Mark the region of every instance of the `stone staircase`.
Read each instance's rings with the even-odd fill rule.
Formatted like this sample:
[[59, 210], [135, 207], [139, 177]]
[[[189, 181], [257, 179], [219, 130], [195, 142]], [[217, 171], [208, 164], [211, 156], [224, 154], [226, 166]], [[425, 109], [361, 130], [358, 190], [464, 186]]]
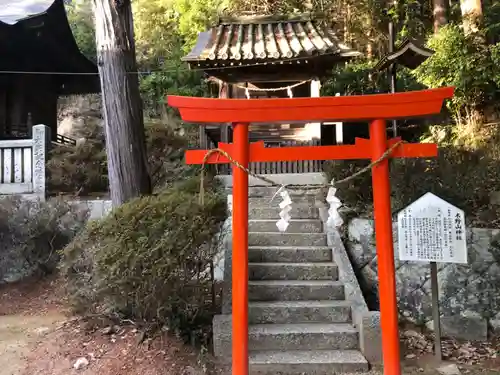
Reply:
[[[271, 195], [277, 190], [263, 187], [250, 187], [249, 222], [249, 356], [251, 374], [333, 374], [345, 372], [368, 371], [368, 363], [359, 350], [359, 335], [352, 323], [351, 305], [345, 298], [344, 286], [338, 279], [338, 267], [333, 261], [332, 250], [327, 247], [327, 241], [317, 209], [314, 204], [314, 195], [306, 194], [292, 195], [294, 207], [291, 213], [293, 219], [285, 233], [280, 233], [276, 226], [279, 197], [270, 204]], [[214, 349], [216, 355], [228, 357], [231, 350], [230, 335], [220, 335], [214, 324]], [[226, 324], [226, 330], [230, 328], [230, 324]]]

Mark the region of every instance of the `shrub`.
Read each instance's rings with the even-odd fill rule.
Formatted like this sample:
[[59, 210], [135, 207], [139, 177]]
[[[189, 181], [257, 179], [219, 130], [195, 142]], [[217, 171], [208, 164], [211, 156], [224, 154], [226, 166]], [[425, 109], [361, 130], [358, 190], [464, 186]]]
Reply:
[[[94, 193], [108, 193], [108, 176], [105, 146], [104, 128], [98, 122], [87, 119], [82, 129], [74, 129], [85, 140], [74, 147], [56, 147], [52, 150], [47, 166], [49, 177], [49, 191], [56, 193], [65, 193], [87, 195]], [[167, 117], [162, 121], [146, 121], [145, 126], [149, 166], [154, 187], [163, 186], [172, 180], [192, 175], [192, 168], [185, 165], [183, 158], [183, 151], [187, 147], [189, 139], [175, 134], [181, 126], [179, 121], [172, 117]]]
[[[441, 144], [438, 157], [434, 159], [396, 159], [391, 161], [390, 170], [392, 193], [392, 209], [395, 213], [429, 191], [437, 195], [464, 210], [470, 225], [491, 227], [498, 224], [500, 207], [490, 205], [490, 194], [494, 191], [500, 191], [500, 170], [498, 166], [499, 157], [495, 142], [473, 148], [468, 148], [463, 145]], [[339, 186], [338, 195], [345, 205], [353, 210], [356, 214], [367, 215], [372, 215], [372, 191], [371, 174], [367, 173], [344, 185]], [[366, 164], [345, 162], [332, 163], [326, 163], [325, 171], [329, 179], [334, 178], [338, 180], [347, 177]]]
[[[390, 88], [385, 74], [381, 74], [374, 71], [375, 62], [367, 60], [364, 58], [357, 58], [345, 64], [336, 65], [332, 70], [330, 78], [323, 83], [322, 88], [321, 96], [334, 96], [338, 93], [345, 95], [364, 95], [388, 92]], [[406, 91], [419, 90], [423, 88], [412, 75], [408, 68], [398, 67], [397, 73], [396, 90], [399, 92]]]
[[199, 167], [193, 167], [185, 165], [184, 152], [191, 140], [188, 133], [187, 135], [177, 135], [184, 129], [180, 122], [176, 118], [168, 116], [161, 121], [148, 120], [145, 124], [149, 166], [152, 179], [153, 186], [157, 188], [163, 187], [174, 181], [184, 180], [198, 173]]
[[212, 243], [226, 216], [226, 201], [212, 180], [207, 180], [205, 191], [205, 202], [202, 206], [198, 200], [199, 178], [191, 178], [184, 181], [171, 184], [156, 195], [139, 198], [127, 203], [116, 209], [106, 218], [91, 223], [64, 251], [62, 271], [67, 279], [69, 298], [76, 311], [80, 313], [116, 313], [128, 318], [166, 326], [171, 330], [185, 338], [199, 337], [210, 324], [213, 313], [212, 286], [213, 281], [208, 270], [216, 250]]
[[58, 146], [53, 148], [50, 153], [50, 158], [47, 163], [48, 179], [48, 187], [50, 192], [65, 193], [77, 193], [84, 195], [95, 192], [100, 193], [108, 191], [108, 181], [104, 133], [101, 125], [94, 119], [87, 118], [82, 127], [75, 130], [79, 137], [83, 138], [84, 142], [80, 142], [74, 147], [70, 147]]
[[87, 211], [76, 208], [59, 199], [54, 199], [47, 202], [35, 200], [30, 200], [13, 197], [0, 200], [0, 282], [12, 282], [37, 273], [44, 275], [52, 272], [56, 269], [59, 256], [58, 251], [66, 246], [83, 226], [87, 218]]
[[417, 80], [428, 87], [455, 86], [455, 94], [449, 105], [454, 113], [460, 114], [465, 111], [473, 111], [477, 108], [497, 102], [500, 87], [498, 77], [500, 73], [498, 62], [498, 45], [488, 45], [484, 40], [484, 36], [480, 34], [465, 35], [460, 26], [456, 25], [447, 25], [429, 39], [428, 46], [436, 52], [412, 73]]

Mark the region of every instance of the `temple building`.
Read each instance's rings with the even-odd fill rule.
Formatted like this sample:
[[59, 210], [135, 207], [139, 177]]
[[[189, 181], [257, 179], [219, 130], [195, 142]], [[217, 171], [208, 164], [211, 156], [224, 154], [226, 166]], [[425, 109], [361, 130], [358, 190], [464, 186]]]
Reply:
[[[320, 97], [321, 80], [328, 76], [335, 64], [343, 63], [361, 54], [345, 44], [332, 28], [328, 27], [322, 19], [314, 14], [301, 14], [290, 16], [258, 16], [226, 17], [220, 18], [219, 23], [210, 29], [199, 34], [196, 45], [183, 59], [193, 69], [203, 70], [217, 86], [218, 96], [222, 98], [269, 98], [292, 97]], [[252, 124], [250, 128], [250, 141], [263, 140], [268, 147], [278, 147], [284, 144], [332, 144], [335, 138], [335, 124]], [[296, 163], [254, 163], [263, 165], [253, 166], [258, 173], [318, 172], [321, 168], [318, 162], [298, 162]], [[229, 143], [232, 139], [230, 125], [212, 126], [200, 126], [201, 149], [215, 146], [220, 141]]]
[[79, 94], [96, 93], [100, 91], [100, 86], [97, 66], [80, 52], [69, 25], [63, 0], [4, 0], [0, 9], [0, 48], [2, 55], [0, 62], [0, 139], [7, 139], [29, 137], [32, 125], [43, 124], [51, 129], [51, 139], [57, 141], [57, 105], [59, 96]]

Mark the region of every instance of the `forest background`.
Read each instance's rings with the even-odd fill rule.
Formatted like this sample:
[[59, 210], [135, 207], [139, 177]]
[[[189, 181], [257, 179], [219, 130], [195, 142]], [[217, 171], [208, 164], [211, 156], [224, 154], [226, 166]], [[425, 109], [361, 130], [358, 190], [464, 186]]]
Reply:
[[[430, 190], [465, 210], [471, 225], [492, 226], [498, 222], [499, 207], [493, 203], [500, 199], [500, 174], [498, 142], [500, 138], [499, 112], [500, 84], [500, 2], [493, 0], [401, 0], [397, 1], [365, 0], [260, 0], [249, 2], [241, 0], [132, 0], [141, 95], [147, 124], [155, 121], [175, 123], [173, 128], [191, 131], [172, 113], [168, 113], [164, 104], [165, 94], [210, 96], [206, 79], [200, 71], [192, 70], [181, 59], [194, 45], [199, 32], [214, 26], [221, 14], [285, 14], [311, 12], [322, 14], [322, 21], [331, 26], [346, 43], [365, 55], [350, 62], [332, 67], [331, 75], [322, 85], [322, 95], [355, 95], [390, 91], [386, 73], [376, 73], [371, 69], [388, 51], [388, 22], [395, 22], [397, 43], [408, 37], [432, 48], [436, 53], [415, 71], [398, 68], [397, 91], [404, 91], [455, 85], [457, 94], [448, 104], [445, 116], [429, 121], [419, 121], [401, 124], [407, 140], [436, 141], [441, 149], [439, 157], [431, 161], [411, 160], [395, 162], [392, 170], [394, 211]], [[68, 5], [68, 15], [77, 43], [84, 54], [95, 61], [96, 53], [93, 15], [91, 2], [79, 0]], [[355, 215], [371, 215], [371, 194], [370, 175], [365, 175], [365, 181], [355, 180], [340, 193]], [[353, 172], [361, 163], [326, 163], [325, 172], [331, 177], [341, 178]], [[82, 191], [104, 190], [108, 187], [104, 172], [98, 187], [77, 186]], [[196, 130], [189, 142], [196, 145]], [[72, 179], [89, 181], [88, 177]], [[59, 183], [59, 192], [66, 189]]]

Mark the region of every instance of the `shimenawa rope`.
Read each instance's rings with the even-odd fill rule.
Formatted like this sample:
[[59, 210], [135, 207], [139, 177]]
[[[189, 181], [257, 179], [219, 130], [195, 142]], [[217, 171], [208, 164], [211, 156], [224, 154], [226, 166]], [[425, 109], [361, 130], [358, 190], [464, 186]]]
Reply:
[[398, 141], [384, 152], [379, 158], [346, 178], [331, 183], [316, 185], [303, 185], [279, 184], [264, 176], [255, 174], [235, 160], [225, 151], [218, 148], [209, 150], [205, 155], [201, 164], [200, 187], [199, 200], [200, 204], [204, 204], [204, 188], [205, 168], [208, 160], [211, 155], [216, 154], [222, 155], [228, 159], [230, 163], [247, 173], [247, 174], [264, 182], [270, 184], [271, 187], [279, 187], [279, 189], [287, 188], [291, 190], [297, 190], [312, 189], [336, 187], [339, 185], [350, 181], [369, 171], [383, 161], [388, 158], [395, 149], [405, 142], [403, 141]]

